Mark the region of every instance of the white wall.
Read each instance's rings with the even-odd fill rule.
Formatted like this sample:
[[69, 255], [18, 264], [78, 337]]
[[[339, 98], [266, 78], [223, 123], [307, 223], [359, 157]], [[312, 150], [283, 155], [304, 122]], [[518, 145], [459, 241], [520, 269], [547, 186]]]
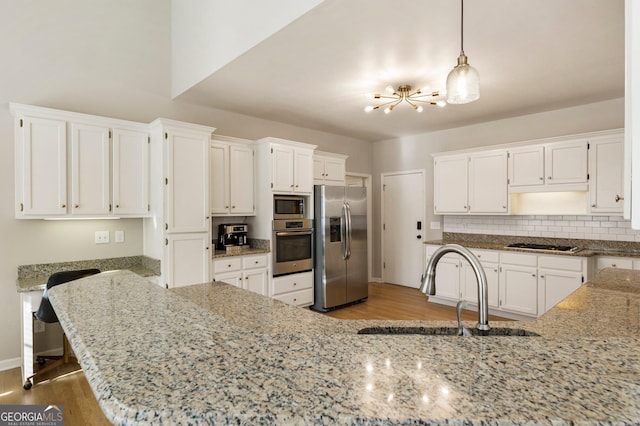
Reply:
[[267, 2], [258, 0], [171, 0], [172, 31], [173, 73], [172, 79], [173, 97], [177, 96], [204, 79], [251, 48], [267, 38], [323, 1], [324, 0], [271, 0]]
[[[484, 146], [502, 144], [558, 136], [624, 127], [624, 99], [615, 99], [597, 103], [501, 120], [463, 127], [374, 143], [374, 186], [373, 239], [374, 247], [380, 247], [380, 173], [417, 169], [425, 169], [427, 178], [426, 187], [426, 240], [441, 239], [442, 231], [429, 230], [429, 222], [434, 221], [441, 221], [441, 217], [433, 214], [433, 164], [432, 153]], [[379, 249], [374, 249], [373, 260], [373, 275], [380, 278], [382, 273], [380, 266], [382, 262]]]
[[[149, 123], [158, 116], [217, 127], [217, 133], [251, 139], [273, 136], [315, 144], [322, 150], [349, 155], [348, 168], [352, 171], [372, 173], [372, 146], [367, 142], [174, 101], [171, 97], [171, 0], [57, 0], [53, 2], [33, 0], [0, 0], [0, 156], [0, 266], [0, 366], [10, 364], [19, 358], [19, 298], [15, 286], [18, 265], [38, 263], [135, 255], [142, 254], [142, 221], [138, 219], [102, 221], [70, 221], [60, 222], [14, 219], [14, 163], [13, 122], [8, 110], [9, 101]], [[93, 231], [125, 229], [126, 243], [95, 246], [93, 242]]]

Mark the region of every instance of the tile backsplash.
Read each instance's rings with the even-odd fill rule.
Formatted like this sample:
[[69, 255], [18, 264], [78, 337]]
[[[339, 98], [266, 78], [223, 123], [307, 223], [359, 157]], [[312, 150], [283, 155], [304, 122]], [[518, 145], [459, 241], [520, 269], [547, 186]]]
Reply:
[[582, 239], [640, 242], [640, 230], [632, 230], [630, 221], [618, 216], [565, 216], [543, 215], [519, 216], [452, 216], [446, 215], [444, 219], [443, 232], [455, 233], [526, 236], [531, 237]]

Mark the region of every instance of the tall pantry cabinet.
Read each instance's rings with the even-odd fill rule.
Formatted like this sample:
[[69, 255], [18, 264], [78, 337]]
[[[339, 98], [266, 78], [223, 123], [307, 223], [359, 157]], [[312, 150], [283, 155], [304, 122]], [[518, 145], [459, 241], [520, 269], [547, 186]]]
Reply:
[[144, 222], [144, 254], [150, 257], [161, 259], [162, 277], [162, 284], [168, 288], [201, 283], [209, 281], [211, 257], [211, 228], [209, 208], [209, 149], [211, 136], [215, 128], [163, 119], [158, 119], [150, 124], [151, 137], [150, 178], [151, 217]]

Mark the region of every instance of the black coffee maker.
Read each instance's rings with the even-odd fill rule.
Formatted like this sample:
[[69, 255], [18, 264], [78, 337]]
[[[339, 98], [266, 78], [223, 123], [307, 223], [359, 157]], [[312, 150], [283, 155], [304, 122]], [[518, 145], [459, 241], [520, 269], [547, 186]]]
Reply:
[[218, 240], [216, 246], [217, 249], [222, 250], [229, 246], [243, 246], [248, 244], [247, 240], [248, 224], [220, 224], [218, 227]]

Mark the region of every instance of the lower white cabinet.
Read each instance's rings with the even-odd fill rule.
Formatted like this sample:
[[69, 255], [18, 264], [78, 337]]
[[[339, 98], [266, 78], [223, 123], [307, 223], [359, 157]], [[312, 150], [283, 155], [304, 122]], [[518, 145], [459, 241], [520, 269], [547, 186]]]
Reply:
[[209, 282], [210, 246], [210, 240], [209, 233], [178, 233], [174, 234], [167, 234], [165, 242], [166, 249], [165, 258], [168, 262], [167, 273], [167, 287], [178, 287], [189, 285]]
[[311, 306], [314, 302], [313, 271], [282, 276], [273, 278], [271, 294], [273, 298], [295, 306]]
[[633, 258], [622, 257], [608, 256], [596, 256], [596, 272], [606, 268], [637, 269], [640, 269], [640, 268], [636, 267], [634, 268], [634, 263], [637, 263], [639, 261], [634, 261]]
[[213, 260], [213, 280], [220, 281], [263, 295], [267, 296], [269, 287], [269, 272], [268, 270], [269, 258], [268, 254], [259, 254], [255, 255], [250, 255], [227, 257]]
[[[545, 255], [533, 253], [520, 253], [509, 251], [470, 249], [477, 257], [484, 269], [488, 286], [488, 305], [493, 314], [508, 317], [518, 318], [537, 317], [552, 308], [584, 283], [588, 273], [588, 259], [584, 257], [556, 255]], [[464, 258], [452, 253], [443, 256], [436, 268], [436, 295], [429, 298], [432, 302], [452, 305], [459, 300], [464, 300], [477, 307], [477, 281], [472, 268]], [[440, 245], [426, 245], [427, 261]]]

